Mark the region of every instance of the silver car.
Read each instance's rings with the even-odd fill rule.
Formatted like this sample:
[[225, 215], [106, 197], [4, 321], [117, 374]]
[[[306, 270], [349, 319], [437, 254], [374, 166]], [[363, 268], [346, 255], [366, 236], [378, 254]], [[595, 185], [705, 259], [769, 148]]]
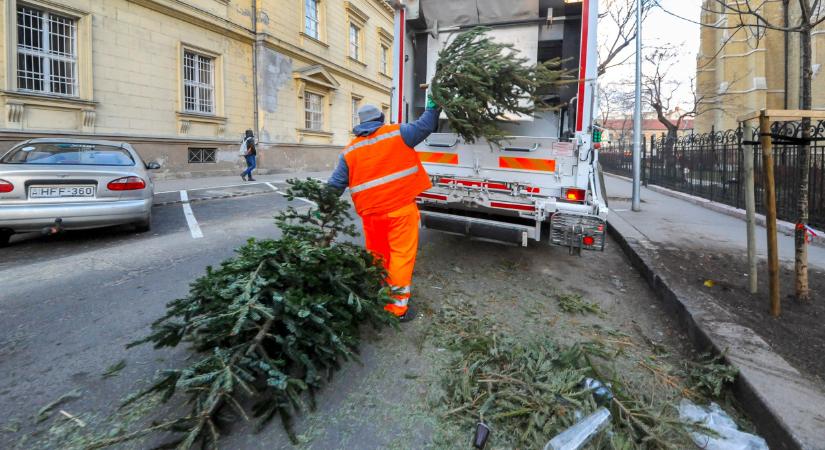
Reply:
[[0, 158], [0, 246], [6, 245], [13, 233], [40, 231], [44, 233], [127, 224], [132, 224], [141, 232], [151, 229], [151, 211], [153, 195], [153, 183], [147, 171], [160, 168], [158, 163], [145, 164], [129, 143], [95, 140], [49, 138], [28, 140], [17, 145]]

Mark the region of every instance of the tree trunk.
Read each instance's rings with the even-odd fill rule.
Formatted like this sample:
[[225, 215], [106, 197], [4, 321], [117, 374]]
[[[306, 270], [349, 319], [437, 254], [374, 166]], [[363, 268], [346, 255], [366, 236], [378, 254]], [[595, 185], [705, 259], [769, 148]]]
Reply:
[[[808, 252], [806, 240], [806, 230], [804, 226], [809, 222], [809, 198], [810, 152], [811, 118], [803, 118], [801, 122], [801, 136], [804, 143], [798, 147], [799, 151], [797, 159], [798, 179], [797, 228], [795, 234], [795, 248], [796, 296], [799, 301], [810, 301], [810, 294], [808, 276]], [[812, 110], [812, 93], [811, 88], [812, 80], [811, 29], [807, 27], [800, 32], [802, 77], [801, 84], [801, 110]]]

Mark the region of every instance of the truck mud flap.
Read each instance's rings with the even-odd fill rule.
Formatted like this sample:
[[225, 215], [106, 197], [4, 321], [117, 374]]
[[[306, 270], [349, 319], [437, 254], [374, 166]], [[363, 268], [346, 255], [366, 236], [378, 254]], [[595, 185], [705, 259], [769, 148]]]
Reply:
[[426, 211], [421, 211], [421, 227], [451, 234], [470, 237], [471, 239], [489, 242], [527, 246], [529, 239], [535, 239], [537, 234], [537, 227], [456, 215]]

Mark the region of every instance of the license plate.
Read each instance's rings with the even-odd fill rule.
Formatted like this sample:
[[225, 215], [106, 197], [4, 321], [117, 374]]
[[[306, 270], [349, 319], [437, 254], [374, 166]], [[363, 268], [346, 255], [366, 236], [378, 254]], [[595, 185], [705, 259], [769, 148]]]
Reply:
[[95, 196], [95, 185], [50, 185], [48, 186], [33, 186], [29, 187], [29, 198], [35, 199], [44, 198], [87, 198]]

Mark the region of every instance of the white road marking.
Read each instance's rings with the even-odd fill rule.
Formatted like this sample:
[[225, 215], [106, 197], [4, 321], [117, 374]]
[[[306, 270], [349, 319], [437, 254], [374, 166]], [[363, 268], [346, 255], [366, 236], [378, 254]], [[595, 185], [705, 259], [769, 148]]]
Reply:
[[263, 184], [265, 184], [271, 188], [272, 190], [277, 191], [278, 191], [278, 188], [271, 183], [270, 182], [266, 182]]
[[[299, 200], [307, 203], [315, 207], [319, 207], [317, 203], [308, 199], [301, 197], [295, 197], [295, 200]], [[281, 191], [277, 192], [283, 196], [283, 197], [287, 197], [287, 194], [284, 192], [279, 192]]]
[[315, 207], [319, 207], [317, 203], [312, 201], [305, 198], [300, 197], [296, 197], [297, 200], [300, 200], [305, 202]]
[[189, 202], [188, 194], [186, 190], [180, 190], [180, 196], [184, 213], [192, 238], [195, 239], [203, 238], [203, 234], [193, 213], [191, 206]]
[[[260, 183], [256, 182], [257, 183], [250, 183], [229, 185], [219, 186], [209, 186], [197, 188], [192, 188], [188, 190], [198, 191], [201, 190], [222, 189], [245, 186], [253, 186], [258, 185], [265, 184], [269, 185], [269, 182], [264, 182]], [[171, 191], [166, 191], [156, 192], [153, 194], [166, 194], [179, 192], [176, 190]]]

